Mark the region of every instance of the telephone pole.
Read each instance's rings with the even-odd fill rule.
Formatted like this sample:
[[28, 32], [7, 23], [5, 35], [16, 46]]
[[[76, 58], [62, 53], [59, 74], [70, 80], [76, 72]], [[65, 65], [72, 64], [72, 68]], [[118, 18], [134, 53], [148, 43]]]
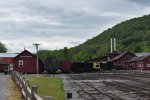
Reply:
[[39, 65], [38, 61], [39, 63], [38, 58], [38, 46], [41, 45], [37, 43], [33, 43], [33, 45], [35, 45], [37, 53], [37, 69], [36, 67], [37, 71], [37, 75], [39, 72]]

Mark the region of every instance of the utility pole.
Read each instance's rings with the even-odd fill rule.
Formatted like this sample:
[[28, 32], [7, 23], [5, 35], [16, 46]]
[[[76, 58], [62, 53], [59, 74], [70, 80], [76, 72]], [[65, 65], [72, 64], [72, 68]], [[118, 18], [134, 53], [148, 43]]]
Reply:
[[38, 58], [38, 46], [41, 44], [35, 43], [32, 44], [35, 45], [37, 53], [37, 75], [39, 72], [39, 64], [38, 61], [39, 63]]

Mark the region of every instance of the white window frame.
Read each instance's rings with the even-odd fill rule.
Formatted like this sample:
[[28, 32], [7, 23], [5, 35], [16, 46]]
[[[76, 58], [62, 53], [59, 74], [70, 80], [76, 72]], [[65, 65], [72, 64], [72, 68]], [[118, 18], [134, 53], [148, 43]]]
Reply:
[[146, 67], [150, 67], [150, 64], [146, 64]]
[[19, 66], [17, 67], [23, 67], [23, 60], [19, 60], [18, 64]]

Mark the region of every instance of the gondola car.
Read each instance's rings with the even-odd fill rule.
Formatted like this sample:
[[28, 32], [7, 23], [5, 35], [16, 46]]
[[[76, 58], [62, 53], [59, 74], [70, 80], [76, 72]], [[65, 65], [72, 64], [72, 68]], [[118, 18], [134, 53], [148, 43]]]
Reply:
[[85, 72], [85, 67], [83, 62], [73, 62], [71, 65], [71, 71], [77, 73], [81, 73]]
[[47, 71], [49, 73], [56, 73], [60, 68], [60, 61], [58, 59], [49, 57], [45, 60], [45, 66], [44, 67], [45, 71]]
[[89, 63], [87, 62], [76, 62], [72, 63], [71, 67], [71, 71], [77, 73], [89, 72], [98, 71], [100, 70], [100, 63], [98, 62]]
[[113, 62], [111, 61], [108, 61], [104, 62], [100, 62], [100, 69], [109, 70], [113, 69], [114, 67]]

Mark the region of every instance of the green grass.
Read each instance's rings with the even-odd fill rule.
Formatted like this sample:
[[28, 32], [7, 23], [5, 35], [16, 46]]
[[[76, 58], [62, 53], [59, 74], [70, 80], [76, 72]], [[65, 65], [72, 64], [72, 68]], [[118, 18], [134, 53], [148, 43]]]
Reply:
[[65, 100], [65, 96], [64, 93], [65, 95], [63, 88], [62, 80], [61, 78], [53, 77], [29, 77], [25, 79], [29, 80], [29, 81], [31, 85], [35, 85], [39, 88], [37, 88], [37, 93], [43, 98], [46, 96], [52, 96], [53, 100]]

